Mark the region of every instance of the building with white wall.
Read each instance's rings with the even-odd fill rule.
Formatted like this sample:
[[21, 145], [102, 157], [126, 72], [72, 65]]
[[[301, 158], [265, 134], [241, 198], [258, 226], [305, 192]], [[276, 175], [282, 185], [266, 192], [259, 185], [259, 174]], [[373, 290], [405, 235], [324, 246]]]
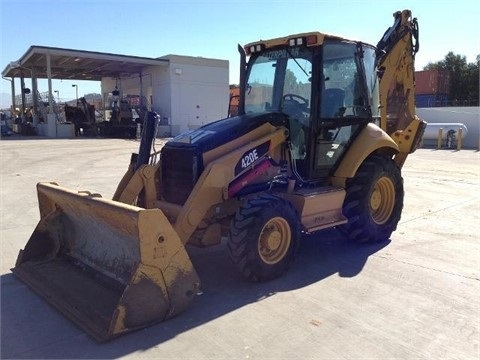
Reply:
[[171, 125], [171, 135], [175, 136], [182, 132], [197, 128], [212, 121], [227, 117], [229, 96], [228, 79], [229, 74], [228, 61], [224, 60], [174, 55], [168, 55], [160, 58], [167, 61], [165, 66], [147, 66], [142, 69], [141, 82], [138, 74], [122, 78], [102, 78], [101, 88], [104, 98], [116, 87], [120, 92], [120, 96], [138, 95], [143, 94], [153, 111], [157, 112], [161, 116], [163, 124]]

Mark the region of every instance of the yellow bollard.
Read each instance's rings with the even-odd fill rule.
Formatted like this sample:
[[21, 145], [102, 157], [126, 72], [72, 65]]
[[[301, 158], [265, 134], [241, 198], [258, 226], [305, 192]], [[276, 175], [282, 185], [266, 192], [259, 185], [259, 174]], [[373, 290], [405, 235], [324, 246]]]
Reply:
[[463, 132], [462, 128], [459, 128], [457, 134], [457, 150], [461, 150], [462, 146], [462, 132]]
[[439, 128], [438, 132], [437, 143], [437, 149], [441, 149], [442, 147], [442, 140], [443, 132], [443, 128]]

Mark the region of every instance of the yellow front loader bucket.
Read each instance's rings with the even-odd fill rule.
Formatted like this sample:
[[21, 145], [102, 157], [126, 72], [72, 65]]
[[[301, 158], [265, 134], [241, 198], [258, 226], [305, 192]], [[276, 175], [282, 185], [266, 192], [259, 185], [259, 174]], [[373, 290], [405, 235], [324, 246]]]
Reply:
[[99, 341], [107, 340], [123, 333], [162, 321], [183, 311], [198, 292], [199, 278], [180, 239], [160, 209], [145, 209], [102, 198], [98, 195], [85, 192], [75, 192], [51, 183], [38, 183], [37, 188], [41, 219], [24, 249], [20, 251], [13, 273], [54, 306]]

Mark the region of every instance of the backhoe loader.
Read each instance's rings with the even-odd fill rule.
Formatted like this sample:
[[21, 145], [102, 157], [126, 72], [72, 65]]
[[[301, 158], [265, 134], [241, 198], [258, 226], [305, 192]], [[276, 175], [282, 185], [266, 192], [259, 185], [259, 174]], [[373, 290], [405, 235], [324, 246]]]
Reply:
[[135, 154], [111, 201], [86, 191], [73, 191], [53, 183], [38, 183], [37, 190], [41, 219], [24, 249], [20, 253], [12, 271], [40, 295], [98, 340], [102, 341], [167, 319], [183, 311], [199, 292], [200, 281], [186, 250], [186, 245], [213, 246], [224, 241], [233, 265], [246, 280], [267, 281], [281, 276], [291, 266], [302, 235], [335, 226], [354, 242], [378, 242], [388, 239], [396, 228], [402, 212], [404, 193], [401, 169], [407, 157], [419, 144], [426, 124], [414, 114], [414, 57], [418, 49], [418, 25], [408, 9], [394, 13], [394, 23], [384, 34], [377, 46], [316, 32], [312, 32], [253, 42], [239, 48], [241, 61], [238, 115], [213, 122], [174, 138], [165, 144], [159, 153], [151, 152], [158, 118], [151, 112], [146, 116], [139, 154]]

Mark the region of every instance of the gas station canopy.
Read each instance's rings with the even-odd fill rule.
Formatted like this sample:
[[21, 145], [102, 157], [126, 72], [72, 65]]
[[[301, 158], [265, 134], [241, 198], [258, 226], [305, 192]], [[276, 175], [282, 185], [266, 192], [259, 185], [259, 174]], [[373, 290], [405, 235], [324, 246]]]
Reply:
[[141, 73], [144, 67], [150, 65], [161, 65], [168, 66], [169, 60], [107, 53], [40, 46], [31, 46], [25, 54], [17, 61], [10, 62], [2, 72], [3, 77], [47, 78], [69, 80], [92, 80], [99, 81], [104, 77], [110, 77], [114, 78], [132, 75]]

